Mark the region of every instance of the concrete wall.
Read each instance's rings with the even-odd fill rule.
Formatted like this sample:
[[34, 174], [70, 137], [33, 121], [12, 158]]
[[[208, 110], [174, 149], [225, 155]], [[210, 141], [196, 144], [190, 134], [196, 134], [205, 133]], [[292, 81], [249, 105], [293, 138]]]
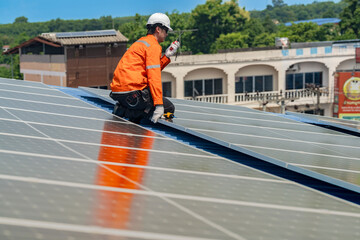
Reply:
[[20, 72], [24, 74], [24, 80], [40, 82], [51, 85], [66, 86], [66, 70], [65, 55], [20, 55]]

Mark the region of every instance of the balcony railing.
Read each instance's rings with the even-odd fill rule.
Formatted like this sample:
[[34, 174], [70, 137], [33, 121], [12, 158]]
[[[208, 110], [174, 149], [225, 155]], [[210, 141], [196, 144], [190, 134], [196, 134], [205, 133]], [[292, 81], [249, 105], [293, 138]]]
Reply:
[[[295, 90], [286, 90], [285, 92], [279, 91], [258, 92], [254, 93], [241, 93], [235, 94], [235, 103], [247, 103], [263, 101], [272, 101], [279, 100], [283, 98], [287, 99], [302, 100], [312, 100], [317, 97], [317, 93], [315, 91], [311, 91], [306, 89], [299, 89]], [[222, 94], [220, 95], [210, 95], [191, 97], [185, 97], [185, 99], [205, 102], [220, 103], [229, 103], [228, 94]], [[319, 89], [320, 97], [323, 103], [327, 103], [331, 102], [331, 94], [326, 90], [328, 89], [324, 87]]]
[[203, 96], [189, 97], [185, 97], [186, 100], [192, 100], [204, 102], [219, 103], [228, 103], [228, 95], [226, 94], [222, 94], [218, 95], [207, 95]]
[[277, 96], [279, 96], [279, 91], [270, 91], [268, 92], [247, 93], [241, 93], [235, 94], [235, 102], [252, 102], [254, 101], [276, 99]]

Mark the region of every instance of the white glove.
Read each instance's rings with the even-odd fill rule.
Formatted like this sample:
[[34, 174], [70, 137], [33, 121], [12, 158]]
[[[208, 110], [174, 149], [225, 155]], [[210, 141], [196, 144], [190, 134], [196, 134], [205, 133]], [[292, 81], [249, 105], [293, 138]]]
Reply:
[[173, 41], [167, 49], [166, 49], [165, 53], [166, 57], [170, 58], [169, 57], [174, 55], [177, 51], [177, 50], [180, 46], [180, 43], [178, 41], [174, 41], [174, 43]]
[[158, 119], [164, 114], [164, 109], [163, 105], [156, 105], [155, 109], [152, 116], [151, 120], [153, 123], [157, 123]]

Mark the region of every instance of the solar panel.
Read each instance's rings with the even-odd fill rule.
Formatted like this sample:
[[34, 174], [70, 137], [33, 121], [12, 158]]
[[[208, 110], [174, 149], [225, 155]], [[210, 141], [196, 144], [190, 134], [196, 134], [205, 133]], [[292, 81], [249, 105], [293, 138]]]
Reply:
[[[0, 86], [7, 91], [0, 91], [0, 184], [0, 239], [107, 239], [111, 238], [144, 239], [315, 239], [356, 239], [360, 233], [360, 206], [299, 185], [295, 183], [251, 168], [178, 142], [121, 119], [77, 99], [39, 83], [34, 85], [39, 89], [48, 89], [48, 94], [32, 92], [25, 101], [15, 90], [12, 96], [2, 94], [13, 91], [8, 83]], [[26, 82], [14, 81], [17, 91], [26, 92], [29, 88]], [[0, 78], [0, 84], [10, 82]], [[61, 107], [64, 98], [68, 102]], [[32, 101], [29, 106], [26, 101]]]
[[315, 115], [299, 113], [289, 112], [285, 114], [292, 116], [299, 117], [301, 122], [303, 120], [301, 119], [308, 120], [313, 120], [315, 124], [326, 125], [335, 127], [350, 131], [356, 133], [360, 133], [360, 121], [344, 119]]
[[250, 113], [243, 112], [243, 108], [235, 106], [231, 109], [225, 110], [221, 105], [201, 103], [196, 103], [189, 101], [174, 99], [178, 118], [174, 119], [174, 125], [182, 127], [184, 130], [230, 147], [237, 150], [257, 157], [261, 159], [322, 180], [359, 192], [360, 188], [359, 176], [360, 174], [360, 142], [359, 138], [323, 128], [305, 124], [282, 118], [271, 114], [254, 111]]
[[117, 34], [115, 30], [101, 30], [97, 31], [93, 31], [77, 32], [65, 32], [57, 33], [55, 34], [57, 38], [69, 38], [84, 37], [88, 37], [107, 36], [116, 36]]

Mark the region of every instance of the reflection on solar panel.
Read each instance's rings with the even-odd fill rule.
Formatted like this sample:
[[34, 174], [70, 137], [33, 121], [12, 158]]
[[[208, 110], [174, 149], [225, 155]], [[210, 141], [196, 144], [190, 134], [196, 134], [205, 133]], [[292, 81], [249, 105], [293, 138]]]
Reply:
[[342, 129], [356, 133], [360, 133], [360, 121], [343, 119], [321, 116], [317, 115], [305, 114], [301, 113], [287, 112], [286, 114], [288, 115], [297, 117], [301, 119], [310, 120], [314, 121], [315, 124], [326, 125]]
[[[41, 84], [30, 85], [26, 82], [0, 79], [1, 88], [6, 89], [10, 86], [16, 86], [17, 91], [26, 92], [33, 96], [32, 103], [27, 105], [17, 97], [3, 97], [0, 90], [0, 118], [2, 122], [0, 136], [0, 183], [1, 187], [0, 200], [0, 239], [106, 239], [110, 237], [121, 237], [129, 239], [357, 239], [360, 234], [360, 207], [356, 205], [285, 180], [188, 146], [150, 131], [142, 127], [112, 116], [108, 113]], [[182, 103], [175, 100], [179, 117], [183, 114]], [[53, 99], [73, 101], [62, 106], [54, 103]], [[201, 112], [208, 111], [197, 103], [191, 102]], [[37, 101], [37, 97], [43, 98], [46, 94], [48, 101]], [[47, 94], [35, 92], [47, 90]], [[229, 111], [232, 106], [223, 106]], [[250, 114], [255, 111], [245, 110]]]
[[101, 30], [97, 31], [93, 31], [77, 32], [66, 32], [56, 33], [56, 37], [59, 38], [66, 38], [83, 37], [87, 37], [106, 36], [116, 36], [116, 31], [114, 30]]

